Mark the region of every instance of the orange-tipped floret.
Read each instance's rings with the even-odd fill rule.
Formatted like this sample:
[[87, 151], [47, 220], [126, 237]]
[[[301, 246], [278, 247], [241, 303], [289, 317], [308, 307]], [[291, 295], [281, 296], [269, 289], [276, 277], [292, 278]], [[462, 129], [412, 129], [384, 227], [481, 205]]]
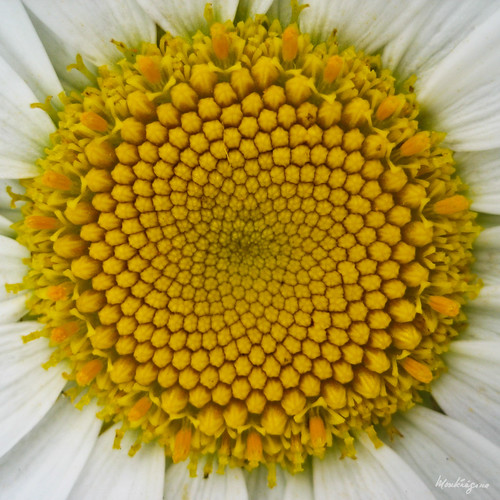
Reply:
[[26, 217], [25, 222], [26, 226], [31, 229], [42, 230], [46, 229], [47, 230], [55, 229], [59, 227], [61, 223], [55, 217], [45, 216], [31, 215]]
[[85, 364], [76, 374], [76, 381], [79, 385], [84, 386], [89, 384], [98, 374], [102, 370], [103, 366], [103, 362], [99, 359], [93, 359]]
[[90, 129], [94, 131], [101, 132], [105, 132], [108, 127], [108, 122], [102, 117], [96, 113], [92, 111], [86, 111], [81, 114], [80, 119], [81, 123]]
[[152, 405], [152, 402], [150, 398], [146, 396], [144, 396], [135, 403], [130, 410], [128, 414], [129, 421], [136, 421], [143, 417], [148, 412]]
[[340, 74], [342, 70], [344, 63], [343, 58], [337, 55], [334, 55], [329, 58], [325, 67], [323, 76], [324, 80], [328, 83], [332, 83]]
[[63, 285], [52, 285], [47, 288], [47, 295], [50, 300], [57, 302], [57, 301], [66, 300], [68, 297], [68, 292], [67, 288]]
[[457, 316], [460, 311], [460, 304], [456, 301], [447, 297], [441, 296], [430, 296], [428, 300], [428, 304], [431, 308], [437, 312], [446, 316], [453, 317]]
[[434, 210], [436, 214], [443, 215], [450, 215], [455, 214], [468, 209], [470, 204], [468, 199], [462, 195], [455, 195], [450, 197], [443, 199], [439, 201], [434, 204]]
[[53, 171], [46, 171], [42, 177], [42, 183], [46, 186], [50, 188], [57, 189], [63, 191], [67, 191], [71, 189], [72, 183], [71, 179], [67, 176], [61, 173]]
[[192, 433], [191, 429], [187, 428], [181, 428], [177, 433], [175, 438], [173, 454], [172, 455], [172, 459], [174, 463], [180, 462], [188, 458], [191, 446]]
[[79, 328], [78, 322], [69, 322], [57, 327], [52, 329], [50, 338], [52, 342], [59, 343], [64, 341], [69, 338], [77, 332]]
[[392, 95], [387, 97], [383, 99], [378, 108], [375, 115], [377, 119], [381, 121], [385, 120], [394, 114], [394, 113], [401, 104], [401, 99], [396, 96]]
[[146, 79], [150, 82], [154, 84], [161, 82], [161, 70], [159, 64], [152, 57], [146, 56], [137, 56], [137, 63], [139, 70]]
[[309, 428], [311, 439], [311, 444], [314, 449], [319, 449], [323, 448], [326, 444], [326, 439], [327, 439], [325, 426], [322, 418], [318, 416], [312, 416], [309, 421]]
[[407, 157], [420, 154], [430, 148], [430, 138], [428, 132], [419, 132], [407, 140], [401, 145], [400, 150], [402, 156]]
[[284, 31], [282, 35], [282, 39], [283, 43], [282, 48], [282, 56], [285, 61], [292, 61], [297, 56], [298, 50], [298, 45], [299, 31], [295, 25], [289, 25]]
[[429, 367], [421, 363], [410, 357], [406, 357], [401, 363], [404, 369], [414, 378], [419, 381], [423, 383], [429, 383], [432, 381], [433, 377], [432, 373]]
[[227, 33], [224, 25], [220, 23], [215, 23], [211, 26], [210, 31], [212, 39], [212, 46], [215, 54], [219, 59], [223, 60], [227, 58], [229, 54], [230, 44], [230, 39]]
[[261, 462], [263, 458], [263, 448], [261, 436], [255, 431], [250, 431], [247, 437], [247, 445], [246, 450], [247, 460], [250, 462]]

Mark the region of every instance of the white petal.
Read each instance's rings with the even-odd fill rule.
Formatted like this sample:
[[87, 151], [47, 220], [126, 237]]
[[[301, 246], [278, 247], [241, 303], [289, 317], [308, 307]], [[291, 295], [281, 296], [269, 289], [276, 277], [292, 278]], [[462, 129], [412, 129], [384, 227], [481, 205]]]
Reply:
[[15, 237], [16, 233], [11, 227], [11, 226], [13, 222], [3, 215], [0, 215], [0, 235], [2, 235], [10, 237]]
[[7, 190], [9, 186], [14, 193], [21, 194], [25, 193], [25, 188], [20, 185], [18, 180], [8, 179], [0, 179], [0, 234], [5, 236], [14, 237], [16, 236], [16, 232], [10, 227], [16, 219], [22, 216], [20, 212], [21, 203], [17, 202], [14, 210], [11, 205], [12, 199]]
[[460, 335], [460, 339], [475, 340], [496, 340], [500, 339], [500, 331], [499, 327], [500, 323], [500, 312], [496, 309], [484, 309], [473, 307], [474, 301], [472, 305], [468, 306], [466, 310], [468, 326]]
[[400, 456], [386, 445], [376, 449], [368, 438], [364, 437], [356, 442], [357, 459], [346, 458], [341, 460], [337, 451], [328, 451], [323, 461], [314, 457], [313, 462], [313, 476], [315, 500], [320, 500], [331, 497], [333, 491], [340, 498], [348, 500], [363, 500], [367, 498], [375, 500], [381, 500], [402, 498], [412, 500], [429, 499], [433, 497], [428, 487], [410, 467], [404, 462]]
[[[267, 15], [270, 19], [278, 19], [283, 27], [287, 26], [291, 21], [292, 10], [291, 6], [291, 2], [285, 2], [281, 0], [274, 0], [269, 8]], [[299, 4], [306, 3], [301, 0], [299, 0]]]
[[24, 277], [28, 269], [26, 265], [21, 260], [29, 256], [27, 249], [11, 238], [4, 236], [0, 234], [0, 302], [14, 297], [12, 293], [7, 292], [5, 285], [22, 283]]
[[[462, 424], [449, 417], [423, 407], [416, 407], [394, 420], [396, 428], [403, 434], [402, 438], [396, 437], [390, 445], [413, 469], [419, 473], [428, 486], [434, 486], [439, 478], [446, 478], [453, 483], [459, 478], [479, 483], [490, 483], [490, 488], [481, 490], [479, 498], [498, 498], [500, 459], [500, 449], [485, 438]], [[465, 493], [455, 488], [442, 488], [436, 487], [436, 497], [454, 499]]]
[[142, 41], [154, 43], [156, 39], [156, 29], [154, 23], [137, 4], [134, 0], [77, 0], [70, 2], [63, 0], [23, 0], [29, 10], [44, 24], [61, 38], [64, 44], [72, 48], [75, 52], [80, 54], [96, 65], [108, 64], [119, 59], [123, 56], [111, 41], [113, 39], [124, 43], [129, 47], [138, 47]]
[[175, 464], [168, 467], [165, 479], [164, 495], [163, 500], [193, 499], [214, 500], [248, 500], [248, 495], [244, 477], [241, 469], [226, 467], [224, 473], [220, 474], [216, 472], [217, 466], [215, 465], [212, 472], [207, 476], [204, 476], [204, 469], [205, 461], [201, 460], [198, 464], [196, 477], [190, 477], [186, 462]]
[[[204, 0], [171, 0], [167, 3], [153, 0], [137, 0], [140, 4], [149, 15], [166, 31], [175, 35], [188, 36], [192, 35], [199, 29], [207, 30], [207, 23], [204, 17], [204, 13], [207, 2]], [[234, 19], [238, 5], [238, 0], [213, 0], [211, 3], [216, 21], [222, 22]]]
[[481, 250], [489, 250], [487, 249], [500, 250], [500, 226], [492, 226], [494, 227], [489, 227], [482, 231], [476, 240], [475, 247]]
[[447, 142], [457, 151], [500, 148], [500, 101], [497, 97], [500, 89], [500, 54], [495, 48], [500, 42], [500, 9], [492, 14], [463, 40], [441, 61], [432, 68], [421, 80], [419, 96], [420, 103], [431, 113], [434, 127], [447, 132]]
[[262, 466], [245, 474], [249, 496], [249, 500], [282, 500], [284, 495], [287, 476], [280, 467], [276, 467], [276, 484], [273, 488], [269, 488], [268, 483], [268, 469]]
[[492, 227], [481, 232], [474, 244], [474, 256], [476, 260], [473, 266], [473, 270], [482, 281], [487, 285], [500, 285], [500, 227]]
[[439, 405], [446, 414], [465, 424], [497, 445], [500, 445], [500, 431], [499, 427], [500, 417], [500, 396], [497, 392], [494, 400], [482, 391], [483, 385], [472, 376], [465, 376], [457, 375], [454, 371], [443, 375], [433, 385], [432, 394]]
[[[7, 190], [8, 187], [11, 188], [14, 193], [21, 194], [25, 194], [25, 188], [20, 184], [18, 180], [14, 179], [0, 179], [0, 208], [12, 210], [11, 205], [12, 199]], [[21, 206], [18, 203], [17, 206]]]
[[[0, 209], [0, 215], [12, 224], [22, 219], [22, 215], [20, 211], [21, 210], [13, 209]], [[16, 234], [14, 231], [14, 235]]]
[[455, 155], [458, 172], [469, 187], [469, 193], [472, 200], [471, 208], [476, 211], [493, 214], [500, 214], [500, 181], [498, 173], [500, 170], [500, 149], [492, 149], [487, 151], [460, 152]]
[[[480, 356], [486, 361], [495, 363], [499, 363], [498, 369], [500, 369], [500, 352], [498, 349], [499, 344], [495, 342], [471, 341], [461, 341], [457, 340], [450, 344], [450, 352], [466, 355], [470, 355], [471, 351], [476, 356]], [[498, 382], [500, 388], [500, 376]]]
[[63, 90], [51, 64], [46, 52], [20, 0], [8, 0], [0, 3], [0, 54], [17, 73], [29, 86], [40, 102], [44, 102], [47, 95], [56, 96]]
[[27, 292], [21, 292], [16, 295], [13, 295], [12, 298], [7, 298], [6, 300], [0, 301], [0, 325], [2, 325], [16, 322], [20, 319], [27, 313], [26, 304], [27, 296], [28, 296]]
[[[474, 312], [485, 315], [485, 319], [479, 318], [479, 325], [483, 324], [490, 317], [498, 317], [498, 306], [500, 303], [500, 226], [495, 226], [483, 230], [479, 235], [474, 245], [474, 256], [476, 260], [473, 266], [473, 270], [483, 283], [482, 287], [477, 298], [470, 302], [467, 308], [474, 316]], [[476, 323], [469, 318], [469, 330], [476, 327]], [[496, 330], [498, 333], [498, 320]]]
[[0, 127], [2, 131], [0, 138], [0, 178], [18, 178], [31, 177], [37, 174], [37, 169], [34, 164], [35, 160], [42, 156], [44, 147], [48, 145], [49, 134], [54, 131], [54, 126], [51, 120], [42, 110], [30, 108], [30, 104], [36, 102], [37, 98], [18, 74], [0, 57]]
[[449, 370], [438, 379], [432, 386], [432, 393], [439, 405], [447, 414], [469, 426], [495, 443], [500, 445], [500, 383], [494, 383], [500, 379], [500, 340], [495, 342], [461, 341], [454, 342], [451, 346], [450, 352], [445, 355], [445, 360]]
[[471, 307], [479, 309], [491, 309], [500, 307], [500, 283], [496, 284], [486, 284], [481, 288], [479, 295], [475, 298], [473, 302], [471, 302]]
[[334, 29], [338, 29], [338, 39], [342, 47], [353, 45], [358, 49], [362, 49], [374, 54], [391, 40], [395, 39], [413, 25], [414, 20], [422, 17], [421, 12], [425, 11], [427, 0], [418, 0], [410, 2], [403, 2], [399, 0], [373, 0], [369, 2], [361, 0], [308, 0], [309, 7], [303, 10], [299, 19], [301, 31], [311, 33], [314, 41], [325, 41], [331, 34]]
[[286, 474], [286, 485], [284, 493], [283, 500], [314, 500], [311, 469], [309, 465], [305, 465], [304, 471], [293, 475], [289, 474]]
[[257, 14], [265, 14], [268, 10], [273, 2], [270, 0], [240, 0], [238, 6], [237, 14], [236, 16], [237, 20], [241, 20], [244, 21], [248, 18], [253, 18]]
[[193, 488], [188, 468], [186, 462], [180, 462], [182, 463], [175, 464], [168, 467], [166, 472], [164, 490], [164, 495], [163, 500], [175, 500], [184, 496], [188, 496], [192, 492]]
[[[72, 47], [68, 45], [54, 32], [39, 20], [35, 15], [28, 11], [30, 18], [45, 49], [57, 75], [65, 90], [70, 92], [75, 90], [82, 91], [87, 86], [96, 84], [76, 69], [68, 70], [68, 66], [75, 64], [77, 51]], [[83, 59], [85, 66], [95, 75], [98, 67], [85, 58]]]
[[[498, 3], [493, 0], [477, 0], [473, 2], [450, 0], [440, 0], [439, 2], [431, 1], [422, 6], [410, 23], [392, 40], [383, 48], [383, 61], [386, 66], [397, 72], [399, 79], [404, 80], [414, 74], [418, 76], [417, 89], [420, 79], [429, 72], [447, 55], [477, 26], [490, 16], [498, 7]], [[404, 6], [407, 2], [400, 2]]]
[[0, 236], [0, 256], [11, 257], [20, 259], [24, 258], [29, 257], [30, 253], [26, 248], [15, 240], [4, 236]]
[[433, 117], [433, 127], [448, 133], [447, 141], [455, 150], [468, 150], [491, 149], [500, 145], [500, 103], [497, 98], [500, 79], [499, 51], [494, 50], [500, 39], [500, 13], [497, 2], [487, 0], [471, 3], [448, 0], [441, 2], [419, 0], [411, 2], [396, 0], [376, 0], [369, 2], [358, 0], [312, 0], [300, 16], [301, 31], [312, 33], [314, 41], [324, 40], [334, 29], [338, 30], [338, 38], [342, 47], [352, 44], [372, 54], [384, 49], [384, 62], [390, 67], [395, 66], [401, 61], [401, 73], [403, 77], [409, 76], [415, 69], [421, 69], [423, 74], [419, 73], [419, 99], [424, 109]]
[[94, 444], [102, 422], [95, 416], [96, 408], [93, 404], [86, 407], [81, 411], [74, 408], [68, 399], [61, 397], [53, 406], [51, 410], [35, 429], [23, 438], [0, 462], [0, 499], [5, 500], [62, 500], [66, 499]]
[[156, 444], [144, 445], [133, 458], [128, 455], [128, 451], [134, 443], [134, 437], [128, 431], [123, 439], [119, 450], [113, 448], [116, 427], [112, 427], [99, 437], [89, 457], [68, 498], [75, 500], [93, 500], [99, 498], [110, 500], [133, 500], [143, 498], [149, 500], [161, 499], [163, 490], [165, 463], [164, 449]]
[[40, 325], [34, 321], [0, 325], [0, 365], [2, 369], [2, 376], [0, 380], [0, 457], [4, 454], [38, 423], [50, 408], [62, 390], [66, 382], [62, 375], [64, 364], [45, 371], [41, 365], [49, 359], [52, 350], [48, 348], [46, 339], [39, 339], [24, 344], [21, 337], [39, 329]]
[[[0, 302], [13, 297], [13, 293], [7, 292], [5, 285], [10, 284], [17, 284], [22, 283], [24, 277], [27, 271], [27, 266], [22, 263], [21, 258], [17, 257], [6, 257], [0, 255]], [[3, 237], [0, 234], [0, 244]]]

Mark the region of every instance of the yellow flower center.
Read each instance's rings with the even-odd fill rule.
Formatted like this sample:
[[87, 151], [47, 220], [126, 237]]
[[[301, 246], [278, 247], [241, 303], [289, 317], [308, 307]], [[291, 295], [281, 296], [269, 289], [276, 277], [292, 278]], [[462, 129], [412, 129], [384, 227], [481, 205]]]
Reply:
[[123, 422], [119, 436], [129, 428], [140, 430], [136, 446], [156, 439], [175, 462], [204, 455], [215, 456], [219, 464], [253, 467], [261, 463], [299, 470], [309, 455], [320, 455], [336, 441], [345, 455], [354, 456], [353, 436], [364, 430], [376, 441], [375, 425], [389, 426], [392, 413], [413, 407], [421, 391], [444, 368], [440, 356], [465, 318], [460, 306], [478, 289], [470, 272], [472, 242], [478, 230], [454, 169], [451, 151], [438, 145], [444, 136], [418, 128], [416, 99], [409, 86], [396, 91], [390, 72], [380, 68], [380, 60], [350, 49], [340, 52], [334, 39], [314, 46], [295, 24], [284, 29], [262, 17], [236, 25], [213, 23], [208, 36], [199, 32], [190, 41], [165, 34], [156, 47], [145, 43], [138, 52], [125, 50], [126, 57], [114, 67], [100, 67], [95, 86], [67, 97], [47, 156], [39, 161], [40, 176], [25, 182], [24, 220], [16, 225], [20, 241], [31, 250], [30, 269], [22, 286], [33, 291], [27, 307], [45, 327], [30, 337], [47, 336], [55, 348], [50, 364], [69, 361], [70, 395], [84, 404], [97, 397], [104, 422]]

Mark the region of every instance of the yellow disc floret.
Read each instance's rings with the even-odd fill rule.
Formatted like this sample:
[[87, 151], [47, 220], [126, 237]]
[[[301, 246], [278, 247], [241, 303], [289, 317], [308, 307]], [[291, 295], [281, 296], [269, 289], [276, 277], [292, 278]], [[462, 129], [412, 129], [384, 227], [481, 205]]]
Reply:
[[472, 242], [478, 230], [462, 185], [455, 175], [452, 153], [439, 145], [444, 135], [419, 129], [417, 104], [409, 85], [396, 92], [390, 72], [381, 68], [379, 59], [350, 49], [340, 52], [334, 39], [314, 46], [295, 23], [283, 29], [263, 17], [236, 25], [213, 23], [208, 35], [198, 33], [190, 41], [165, 34], [156, 46], [145, 44], [114, 67], [99, 67], [96, 86], [63, 98], [65, 105], [46, 157], [39, 160], [40, 176], [22, 182], [26, 189], [23, 220], [15, 225], [21, 242], [32, 252], [24, 287], [32, 291], [28, 304], [30, 315], [46, 326], [41, 333], [55, 348], [51, 363], [67, 360], [74, 385], [68, 393], [83, 404], [97, 397], [104, 422], [122, 422], [121, 436], [128, 428], [138, 429], [139, 443], [157, 440], [174, 462], [215, 454], [220, 465], [253, 466], [278, 463], [292, 471], [300, 470], [304, 461], [336, 442], [346, 455], [354, 456], [353, 436], [364, 430], [376, 441], [374, 425], [388, 426], [394, 412], [411, 408], [444, 366], [440, 356], [465, 319], [461, 305], [478, 290], [470, 271]]

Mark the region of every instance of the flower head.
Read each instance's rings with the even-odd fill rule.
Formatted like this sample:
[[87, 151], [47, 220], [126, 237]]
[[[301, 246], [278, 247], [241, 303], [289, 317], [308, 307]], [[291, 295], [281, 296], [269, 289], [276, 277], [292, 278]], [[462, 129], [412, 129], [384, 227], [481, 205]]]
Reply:
[[[61, 495], [81, 495], [98, 474], [103, 459], [122, 480], [106, 486], [114, 495], [132, 481], [144, 486], [149, 471], [164, 469], [165, 455], [175, 463], [167, 469], [164, 498], [176, 498], [175, 488], [229, 488], [233, 482], [246, 495], [242, 469], [261, 468], [247, 477], [249, 494], [257, 496], [264, 467], [271, 486], [318, 498], [341, 480], [334, 468], [361, 482], [365, 471], [398, 468], [403, 476], [378, 485], [384, 491], [398, 491], [407, 476], [420, 496], [429, 494], [433, 472], [420, 461], [422, 430], [435, 437], [446, 426], [452, 431], [433, 445], [469, 463], [451, 443], [457, 431], [485, 457], [495, 457], [495, 445], [451, 419], [422, 390], [432, 387], [437, 403], [452, 416], [477, 429], [476, 421], [464, 414], [464, 401], [449, 396], [460, 385], [477, 404], [489, 438], [494, 436], [495, 395], [479, 401], [473, 389], [482, 379], [464, 368], [482, 358], [484, 374], [494, 371], [496, 341], [453, 340], [486, 304], [484, 290], [467, 316], [466, 301], [480, 292], [472, 270], [472, 244], [479, 231], [468, 198], [489, 213], [485, 184], [472, 183], [471, 196], [454, 171], [465, 174], [486, 155], [494, 161], [498, 120], [479, 98], [471, 77], [454, 86], [462, 107], [434, 95], [462, 59], [473, 61], [467, 46], [479, 47], [495, 28], [499, 11], [485, 21], [465, 39], [449, 35], [458, 27], [450, 22], [441, 45], [422, 44], [420, 57], [400, 57], [393, 47], [404, 39], [402, 33], [388, 34], [383, 14], [363, 38], [346, 11], [326, 9], [328, 27], [322, 28], [319, 6], [273, 5], [265, 17], [266, 7], [249, 4], [220, 7], [191, 2], [168, 11], [160, 2], [143, 0], [120, 6], [134, 16], [107, 26], [91, 22], [83, 2], [51, 4], [55, 14], [68, 16], [57, 31], [45, 2], [26, 2], [37, 33], [18, 2], [7, 7], [31, 32], [42, 55], [44, 46], [67, 93], [20, 115], [30, 125], [29, 132], [8, 128], [16, 147], [4, 154], [10, 165], [4, 177], [24, 180], [8, 185], [13, 204], [22, 202], [21, 217], [2, 238], [16, 266], [6, 277], [8, 321], [14, 334], [6, 337], [40, 382], [23, 375], [20, 361], [12, 364], [14, 379], [3, 392], [16, 388], [36, 411], [19, 410], [20, 420], [5, 448], [9, 464], [37, 440], [44, 443], [66, 415], [79, 424], [74, 436], [85, 441], [76, 464], [61, 483]], [[46, 89], [62, 90], [55, 73], [36, 86], [30, 59], [15, 65], [11, 49], [5, 57], [5, 124], [13, 106], [27, 104]], [[66, 75], [50, 45], [59, 37], [67, 49], [81, 52]], [[497, 228], [490, 228], [478, 239], [478, 272], [481, 278], [481, 255], [491, 258]], [[79, 12], [96, 34], [86, 42], [69, 28]], [[98, 5], [104, 20], [113, 19], [117, 6], [111, 0]], [[164, 479], [151, 482], [149, 497], [159, 495]], [[372, 1], [361, 14], [372, 20], [376, 3]], [[114, 39], [103, 48], [93, 44], [102, 36]], [[412, 14], [410, 5], [399, 6], [401, 19]], [[456, 167], [450, 147], [464, 152]], [[156, 41], [154, 19], [165, 31]], [[423, 80], [406, 79], [416, 69]], [[185, 459], [196, 479], [187, 479]], [[490, 325], [487, 315], [475, 325]], [[106, 432], [96, 439], [102, 421]], [[370, 54], [383, 48], [382, 58]], [[448, 136], [433, 131], [445, 127]], [[23, 333], [26, 345], [16, 344]], [[22, 251], [23, 263], [13, 255]]]

